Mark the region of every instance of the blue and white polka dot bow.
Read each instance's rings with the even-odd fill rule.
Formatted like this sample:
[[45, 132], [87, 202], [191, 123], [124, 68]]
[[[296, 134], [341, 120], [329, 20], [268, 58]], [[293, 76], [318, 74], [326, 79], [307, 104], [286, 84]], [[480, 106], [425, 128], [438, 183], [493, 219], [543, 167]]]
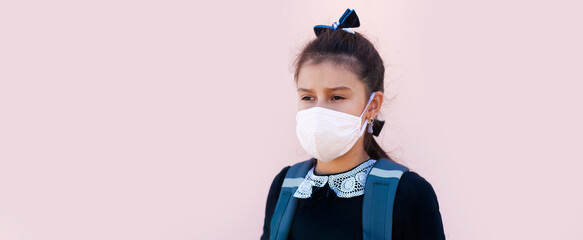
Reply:
[[347, 28], [355, 28], [360, 26], [359, 18], [358, 17], [355, 11], [356, 10], [347, 9], [344, 13], [340, 18], [338, 22], [334, 22], [331, 26], [325, 25], [316, 25], [314, 28], [315, 35], [318, 36], [323, 32], [328, 29], [332, 29], [334, 30], [341, 29], [347, 32], [354, 34], [354, 31]]

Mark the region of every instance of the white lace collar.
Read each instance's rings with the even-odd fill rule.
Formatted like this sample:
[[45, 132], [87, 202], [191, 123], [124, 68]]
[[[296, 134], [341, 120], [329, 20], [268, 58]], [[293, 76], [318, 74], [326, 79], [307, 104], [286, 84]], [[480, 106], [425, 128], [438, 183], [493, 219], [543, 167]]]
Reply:
[[305, 178], [294, 194], [294, 197], [303, 199], [311, 197], [313, 186], [322, 187], [328, 182], [331, 189], [335, 192], [338, 197], [347, 198], [363, 195], [367, 176], [376, 161], [375, 159], [369, 159], [350, 170], [346, 172], [332, 175], [326, 175], [322, 176], [314, 174], [314, 166], [309, 170]]

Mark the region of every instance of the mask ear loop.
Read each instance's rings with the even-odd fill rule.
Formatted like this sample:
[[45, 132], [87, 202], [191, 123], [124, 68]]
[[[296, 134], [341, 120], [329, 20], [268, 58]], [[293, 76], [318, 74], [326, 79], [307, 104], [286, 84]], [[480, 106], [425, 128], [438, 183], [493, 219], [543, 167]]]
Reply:
[[371, 102], [374, 97], [374, 96], [376, 92], [373, 92], [369, 98], [369, 99], [366, 106], [365, 107], [363, 111], [360, 116], [361, 119], [363, 115]]
[[[376, 92], [373, 92], [369, 98], [369, 99], [366, 106], [365, 107], [359, 118], [361, 119], [372, 100], [373, 99]], [[361, 126], [361, 130], [360, 135], [362, 135], [363, 134], [365, 129], [366, 129], [366, 126], [369, 121], [365, 121], [363, 125]], [[372, 129], [372, 121], [369, 126], [369, 133]]]

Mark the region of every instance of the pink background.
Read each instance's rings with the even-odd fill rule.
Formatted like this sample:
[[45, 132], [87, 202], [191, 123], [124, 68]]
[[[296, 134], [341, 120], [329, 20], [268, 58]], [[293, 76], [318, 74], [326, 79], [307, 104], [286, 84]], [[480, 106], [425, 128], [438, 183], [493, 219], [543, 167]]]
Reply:
[[356, 30], [370, 37], [387, 65], [386, 92], [393, 99], [386, 102], [382, 115], [388, 122], [378, 141], [399, 161], [425, 177], [437, 191], [447, 239], [583, 239], [582, 143], [583, 61], [582, 4], [575, 1], [464, 1], [460, 0], [426, 1], [207, 1], [200, 3], [185, 1], [0, 1], [0, 240], [59, 239], [258, 239], [262, 229], [267, 192], [274, 176], [285, 166], [307, 158], [295, 136], [296, 95], [292, 75], [292, 60], [304, 43], [313, 37], [312, 26], [335, 22], [347, 7], [356, 9], [363, 25]]

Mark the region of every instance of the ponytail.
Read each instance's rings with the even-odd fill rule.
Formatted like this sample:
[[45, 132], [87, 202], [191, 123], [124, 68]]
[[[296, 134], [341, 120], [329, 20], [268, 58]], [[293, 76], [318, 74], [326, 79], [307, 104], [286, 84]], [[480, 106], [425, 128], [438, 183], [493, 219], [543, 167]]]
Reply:
[[[376, 141], [373, 136], [373, 134], [368, 132], [369, 131], [365, 131], [364, 142], [364, 149], [370, 158], [378, 160], [378, 159], [383, 158], [387, 159], [390, 161], [395, 162], [381, 147]], [[379, 123], [380, 122], [375, 120], [373, 123], [373, 128], [377, 128], [374, 130], [377, 131], [383, 125]]]

